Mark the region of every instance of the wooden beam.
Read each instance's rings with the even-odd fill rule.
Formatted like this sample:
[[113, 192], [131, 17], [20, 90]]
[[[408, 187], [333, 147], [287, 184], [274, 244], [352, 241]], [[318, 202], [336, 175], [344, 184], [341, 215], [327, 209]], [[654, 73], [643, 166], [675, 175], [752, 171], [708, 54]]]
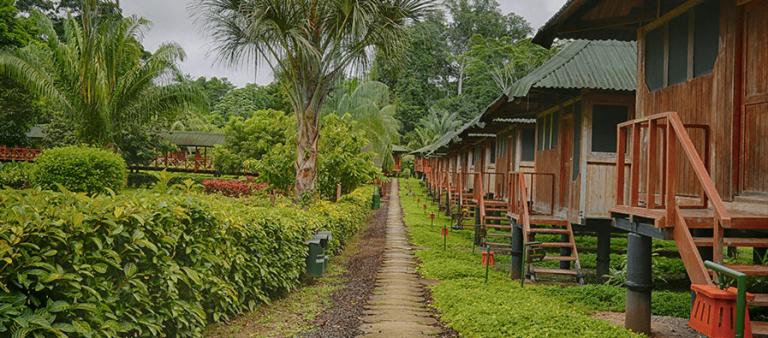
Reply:
[[681, 5], [641, 28], [642, 32], [647, 32], [652, 30], [668, 22], [686, 12], [697, 5], [705, 0], [690, 0], [685, 3]]
[[[640, 13], [632, 14], [624, 16], [598, 20], [582, 21], [576, 24], [559, 27], [556, 31], [557, 34], [564, 34], [581, 32], [586, 31], [611, 28], [615, 28], [626, 25], [638, 24], [644, 22], [654, 20], [656, 17], [655, 13], [651, 12], [642, 12]], [[633, 27], [632, 30], [637, 29]]]

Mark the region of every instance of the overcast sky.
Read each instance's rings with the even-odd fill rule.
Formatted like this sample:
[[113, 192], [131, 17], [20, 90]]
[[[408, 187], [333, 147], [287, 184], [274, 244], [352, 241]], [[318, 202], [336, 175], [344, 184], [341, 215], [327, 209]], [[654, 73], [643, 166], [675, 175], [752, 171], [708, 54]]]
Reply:
[[[163, 42], [175, 41], [183, 47], [188, 57], [180, 65], [183, 72], [192, 75], [194, 79], [200, 76], [226, 78], [240, 88], [247, 83], [269, 84], [273, 77], [269, 69], [261, 69], [257, 71], [252, 67], [245, 67], [238, 69], [214, 64], [214, 58], [205, 56], [211, 47], [210, 40], [206, 38], [194, 24], [187, 6], [195, 0], [123, 0], [121, 6], [125, 16], [136, 14], [150, 20], [154, 24], [145, 36], [144, 45], [147, 50], [153, 51]], [[528, 20], [536, 30], [543, 25], [563, 4], [566, 0], [498, 0], [504, 13], [514, 12]]]

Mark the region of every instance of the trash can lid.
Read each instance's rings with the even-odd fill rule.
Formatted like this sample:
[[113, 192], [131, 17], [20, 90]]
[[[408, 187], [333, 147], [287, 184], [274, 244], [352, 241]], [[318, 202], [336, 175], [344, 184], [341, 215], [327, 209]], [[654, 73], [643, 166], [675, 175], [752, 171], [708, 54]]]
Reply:
[[305, 243], [308, 244], [315, 244], [320, 245], [321, 241], [321, 239], [317, 238], [312, 238], [314, 239], [310, 239]]

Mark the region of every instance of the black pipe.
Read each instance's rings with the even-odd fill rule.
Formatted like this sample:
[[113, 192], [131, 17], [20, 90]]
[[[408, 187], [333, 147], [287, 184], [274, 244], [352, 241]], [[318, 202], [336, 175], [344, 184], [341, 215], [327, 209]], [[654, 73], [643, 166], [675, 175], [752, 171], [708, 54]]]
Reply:
[[650, 237], [640, 235], [636, 233], [628, 233], [627, 271], [627, 277], [624, 283], [627, 289], [626, 294], [626, 298], [625, 327], [630, 330], [650, 335], [651, 333], [651, 292], [653, 288], [652, 277], [652, 242]]
[[611, 234], [609, 229], [602, 229], [597, 232], [597, 254], [596, 279], [597, 283], [603, 284], [607, 279], [604, 276], [609, 274], [610, 264], [610, 254]]
[[511, 279], [516, 280], [522, 278], [521, 274], [521, 270], [523, 263], [523, 234], [522, 229], [520, 225], [513, 221], [511, 222], [512, 227], [511, 248]]

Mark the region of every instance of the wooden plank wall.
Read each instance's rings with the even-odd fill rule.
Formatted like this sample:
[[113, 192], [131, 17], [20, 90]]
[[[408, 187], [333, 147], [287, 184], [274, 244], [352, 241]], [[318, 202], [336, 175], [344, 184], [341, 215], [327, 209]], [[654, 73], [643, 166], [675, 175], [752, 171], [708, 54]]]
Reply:
[[[723, 200], [732, 200], [734, 194], [732, 157], [733, 143], [733, 133], [734, 99], [735, 91], [734, 82], [737, 23], [737, 14], [735, 0], [721, 0], [720, 41], [719, 54], [712, 73], [675, 85], [658, 90], [652, 93], [648, 91], [644, 81], [645, 60], [643, 40], [638, 41], [638, 88], [636, 108], [638, 117], [648, 116], [669, 111], [677, 111], [684, 124], [705, 124], [710, 126], [710, 153], [699, 155], [709, 157], [711, 165], [710, 173]], [[684, 155], [678, 146], [679, 189], [685, 195], [700, 195], [700, 189], [688, 164], [683, 162]], [[703, 148], [700, 139], [697, 148]]]

